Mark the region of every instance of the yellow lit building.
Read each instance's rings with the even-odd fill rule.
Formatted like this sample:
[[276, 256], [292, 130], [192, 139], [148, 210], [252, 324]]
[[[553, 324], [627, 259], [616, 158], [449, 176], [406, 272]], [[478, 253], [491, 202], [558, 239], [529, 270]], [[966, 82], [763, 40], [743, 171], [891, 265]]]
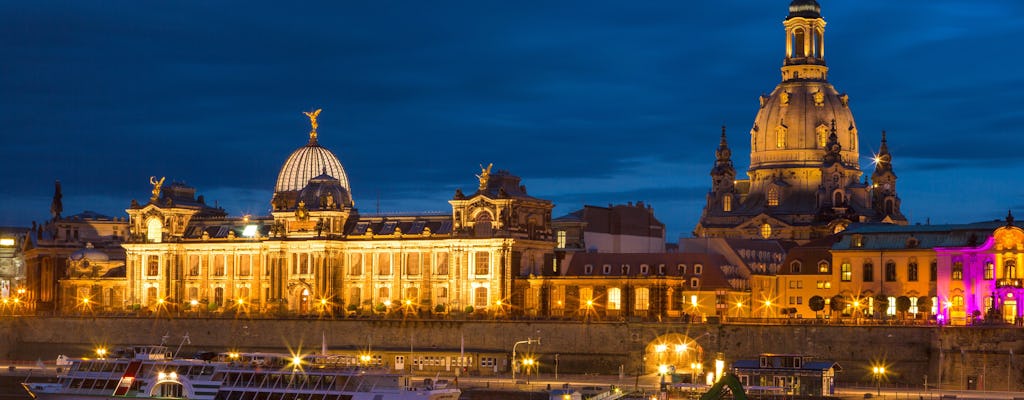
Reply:
[[542, 274], [555, 248], [551, 228], [551, 202], [529, 196], [519, 178], [505, 171], [491, 171], [491, 166], [481, 169], [475, 190], [467, 195], [457, 190], [447, 213], [364, 215], [355, 208], [347, 175], [337, 156], [319, 144], [315, 113], [310, 113], [313, 126], [308, 143], [291, 153], [278, 174], [269, 217], [228, 218], [221, 210], [207, 206], [191, 187], [173, 183], [164, 188], [163, 179], [152, 178], [153, 192], [146, 204], [135, 202], [126, 210], [130, 217], [131, 234], [123, 246], [126, 250], [127, 308], [151, 309], [167, 303], [185, 312], [223, 311], [312, 313], [359, 312], [433, 312], [498, 310], [508, 303], [513, 276], [523, 273]]

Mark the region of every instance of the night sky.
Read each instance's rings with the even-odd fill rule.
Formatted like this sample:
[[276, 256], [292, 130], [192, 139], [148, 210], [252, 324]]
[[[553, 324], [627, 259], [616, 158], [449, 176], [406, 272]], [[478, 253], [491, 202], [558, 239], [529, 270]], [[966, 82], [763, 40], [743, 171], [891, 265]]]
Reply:
[[[348, 173], [357, 207], [363, 212], [445, 211], [456, 188], [473, 191], [480, 163], [520, 175], [530, 194], [556, 202], [555, 218], [583, 206], [645, 201], [668, 227], [668, 241], [690, 235], [703, 207], [721, 124], [726, 124], [738, 171], [745, 171], [749, 161], [749, 134], [761, 95], [780, 82], [787, 0], [670, 1], [632, 2], [349, 1], [285, 7], [279, 2], [0, 1], [0, 129], [4, 140], [0, 160], [0, 225], [26, 225], [47, 219], [55, 178], [63, 183], [65, 216], [88, 210], [121, 217], [132, 199], [148, 200], [150, 175], [187, 183], [234, 215], [266, 215], [277, 172], [289, 154], [308, 141], [309, 121], [301, 112], [320, 108], [320, 143], [338, 155]], [[964, 223], [1005, 217], [1007, 209], [1024, 210], [1024, 159], [1019, 155], [1024, 142], [1024, 2], [1017, 0], [975, 1], [822, 1], [830, 82], [849, 96], [861, 136], [862, 168], [870, 174], [870, 151], [878, 148], [881, 130], [887, 131], [904, 212], [914, 223]]]

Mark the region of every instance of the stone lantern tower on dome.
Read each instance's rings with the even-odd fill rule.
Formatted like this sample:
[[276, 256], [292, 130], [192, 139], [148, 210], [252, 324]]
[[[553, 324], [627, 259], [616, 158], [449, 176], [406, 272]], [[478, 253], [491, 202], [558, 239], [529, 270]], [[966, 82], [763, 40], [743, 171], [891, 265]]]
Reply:
[[878, 163], [889, 172], [878, 176], [885, 181], [886, 195], [873, 192], [874, 186], [862, 180], [863, 173], [859, 164], [858, 129], [851, 110], [849, 96], [837, 91], [827, 79], [828, 67], [825, 61], [825, 21], [816, 0], [795, 0], [790, 3], [789, 13], [783, 23], [786, 32], [781, 83], [769, 94], [760, 96], [758, 112], [750, 132], [750, 164], [746, 180], [736, 180], [724, 131], [711, 174], [713, 182], [704, 211], [694, 233], [700, 237], [761, 238], [796, 240], [809, 240], [841, 230], [850, 222], [886, 222], [906, 224], [906, 218], [901, 214], [887, 147], [885, 163]]

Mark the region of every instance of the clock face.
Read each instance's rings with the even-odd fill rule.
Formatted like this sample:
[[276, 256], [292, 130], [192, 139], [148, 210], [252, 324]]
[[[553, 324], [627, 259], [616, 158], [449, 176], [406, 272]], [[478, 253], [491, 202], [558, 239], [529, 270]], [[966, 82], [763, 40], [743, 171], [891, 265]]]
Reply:
[[885, 183], [884, 186], [885, 189], [891, 189], [891, 184], [889, 183]]

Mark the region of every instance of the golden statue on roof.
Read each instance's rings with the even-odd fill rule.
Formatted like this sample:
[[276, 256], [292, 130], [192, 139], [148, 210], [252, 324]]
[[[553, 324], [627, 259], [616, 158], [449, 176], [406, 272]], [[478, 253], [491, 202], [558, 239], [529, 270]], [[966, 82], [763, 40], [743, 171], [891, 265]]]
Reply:
[[316, 109], [315, 111], [307, 112], [303, 112], [303, 114], [310, 118], [310, 120], [312, 128], [312, 132], [316, 132], [318, 127], [318, 123], [317, 120], [318, 116], [322, 110], [323, 109]]
[[480, 167], [482, 172], [477, 176], [479, 180], [479, 190], [484, 190], [486, 189], [492, 167], [493, 167], [493, 163], [490, 163], [485, 169], [481, 163]]
[[158, 200], [161, 190], [162, 185], [165, 181], [165, 177], [162, 177], [158, 180], [156, 180], [155, 176], [150, 176], [150, 183], [153, 187], [151, 199], [151, 202], [155, 202]]

